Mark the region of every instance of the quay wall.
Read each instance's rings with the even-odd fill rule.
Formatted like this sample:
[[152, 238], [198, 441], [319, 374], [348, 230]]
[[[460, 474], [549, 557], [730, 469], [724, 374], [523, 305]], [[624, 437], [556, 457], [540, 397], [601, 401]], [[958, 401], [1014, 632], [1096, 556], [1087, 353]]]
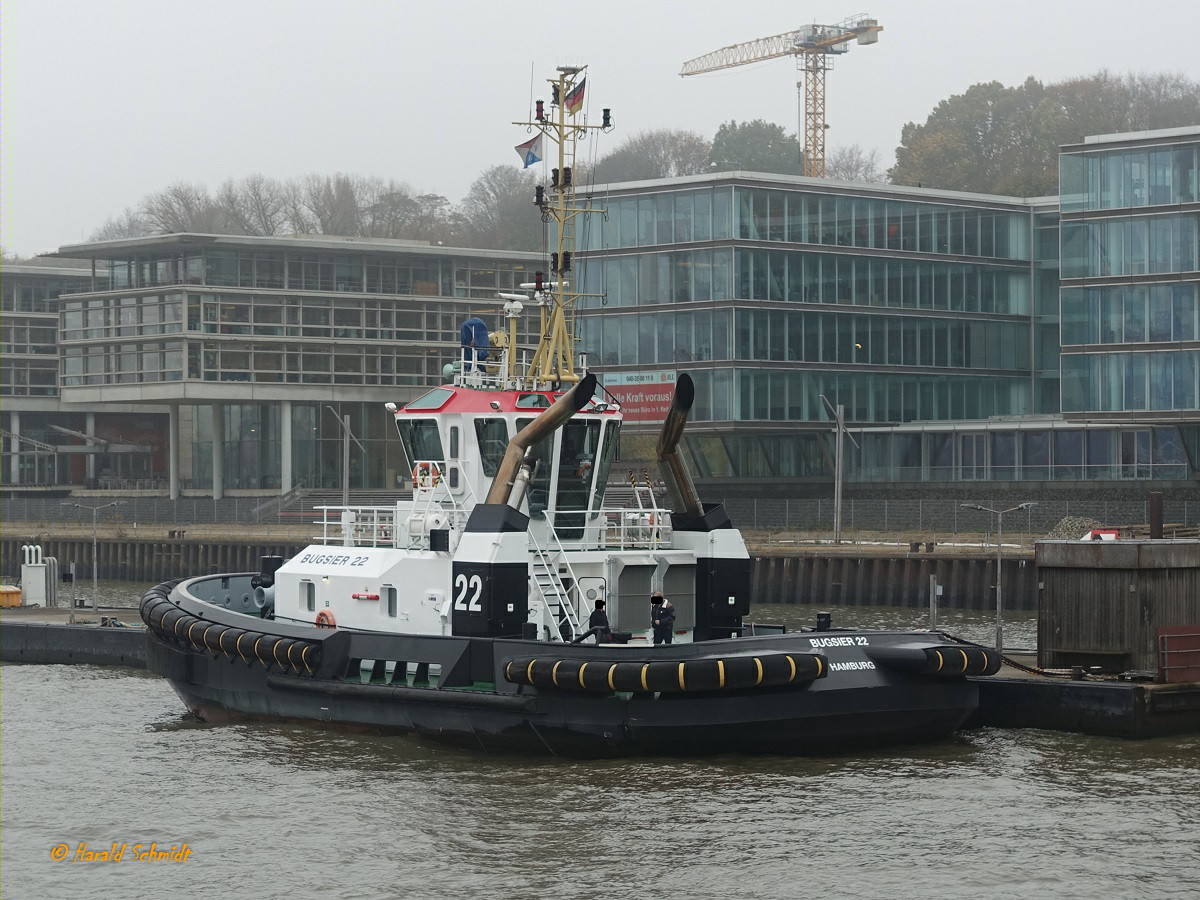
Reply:
[[[900, 552], [840, 555], [798, 550], [759, 556], [753, 560], [753, 598], [755, 602], [818, 605], [885, 605], [901, 607], [927, 607], [929, 575], [936, 575], [943, 588], [941, 607], [959, 609], [994, 609], [995, 559], [972, 555], [918, 554]], [[204, 574], [257, 571], [262, 555], [294, 556], [305, 544], [286, 541], [101, 538], [97, 543], [97, 574], [99, 578], [140, 582], [156, 582]], [[1008, 610], [1037, 610], [1037, 571], [1032, 559], [1014, 557], [1003, 560], [1004, 605]], [[57, 557], [62, 571], [75, 561], [78, 581], [91, 579], [93, 543], [90, 537], [47, 538], [40, 542], [45, 555]], [[4, 576], [13, 580], [20, 575], [21, 546], [28, 539], [5, 537], [0, 543], [0, 562]]]
[[[304, 547], [304, 543], [276, 539], [267, 541], [226, 539], [222, 540], [101, 538], [96, 543], [96, 573], [100, 579], [152, 582], [216, 573], [258, 571], [262, 555], [292, 556]], [[93, 543], [90, 537], [51, 538], [38, 540], [45, 556], [57, 557], [61, 571], [67, 571], [71, 562], [76, 564], [76, 579], [81, 582], [93, 576]], [[5, 576], [12, 579], [20, 575], [21, 547], [28, 539], [5, 537], [0, 543], [0, 565]]]
[[[943, 589], [939, 604], [940, 608], [994, 610], [996, 559], [976, 556], [954, 556], [919, 554], [863, 555], [793, 555], [757, 556], [753, 561], [752, 596], [756, 602], [817, 605], [928, 607], [930, 575], [935, 575]], [[1031, 558], [1005, 558], [1001, 564], [1005, 610], [1037, 610], [1038, 579], [1036, 566]]]
[[147, 651], [147, 633], [144, 628], [130, 627], [123, 628], [80, 625], [61, 625], [41, 623], [14, 623], [6, 621], [0, 629], [0, 660], [7, 663], [112, 665], [145, 668]]

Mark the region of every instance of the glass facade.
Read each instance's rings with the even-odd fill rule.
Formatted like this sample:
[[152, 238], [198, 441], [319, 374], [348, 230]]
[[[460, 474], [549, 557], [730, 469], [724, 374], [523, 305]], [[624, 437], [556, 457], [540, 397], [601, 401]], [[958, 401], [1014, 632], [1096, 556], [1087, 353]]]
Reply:
[[[485, 301], [498, 310], [497, 290], [511, 291], [531, 277], [532, 261], [426, 257], [414, 252], [380, 254], [203, 248], [141, 253], [107, 263], [113, 290], [64, 299], [61, 325], [62, 375], [64, 387], [188, 380], [322, 385], [422, 386], [437, 381], [457, 342], [458, 325]], [[517, 338], [529, 343], [536, 321], [526, 316]], [[181, 285], [176, 290], [162, 291], [161, 285]]]
[[1097, 288], [1066, 288], [1062, 290], [1062, 345], [1144, 343], [1168, 343], [1196, 340], [1200, 333], [1200, 283], [1101, 287]]
[[[339, 420], [349, 414], [351, 430], [363, 447], [351, 442], [349, 486], [353, 489], [393, 488], [408, 475], [403, 450], [388, 417], [380, 414], [379, 404], [345, 402], [332, 404], [292, 403], [291, 412], [292, 475], [294, 482], [316, 489], [339, 489], [342, 485], [343, 437]], [[193, 466], [190, 487], [210, 490], [213, 482], [213, 415], [219, 412], [223, 419], [222, 479], [225, 490], [277, 490], [282, 486], [282, 407], [275, 403], [196, 406], [192, 435]]]
[[1123, 136], [1120, 144], [1090, 143], [1069, 148], [1059, 157], [1062, 189], [1061, 388], [1062, 411], [1069, 414], [1141, 414], [1152, 420], [1160, 413], [1177, 420], [1179, 414], [1200, 412], [1200, 212], [1179, 208], [1196, 202], [1200, 131], [1188, 137], [1176, 134]]
[[[1025, 414], [1033, 412], [1033, 298], [1031, 217], [1028, 207], [934, 202], [910, 196], [870, 197], [802, 182], [784, 189], [716, 181], [713, 185], [604, 197], [605, 218], [591, 233], [592, 253], [580, 264], [583, 288], [589, 295], [578, 328], [582, 345], [603, 369], [687, 368], [698, 388], [692, 420], [716, 423], [761, 422], [820, 422], [826, 418], [820, 395], [845, 404], [852, 419], [869, 422], [901, 422]], [[754, 442], [718, 463], [714, 452], [707, 471], [760, 469]], [[820, 455], [777, 447], [769, 452], [800, 476], [819, 464]], [[1057, 380], [1057, 358], [1046, 377]]]
[[[986, 429], [982, 427], [972, 430], [906, 431], [856, 431], [859, 449], [847, 441], [847, 481], [863, 483], [894, 483], [1002, 481], [1048, 482], [1075, 481], [1187, 480], [1192, 475], [1179, 429], [1172, 427], [1143, 427]], [[692, 469], [699, 478], [731, 478], [736, 477], [828, 479], [829, 446], [824, 434], [760, 434], [740, 432], [716, 435], [686, 435], [684, 441]]]
[[1059, 218], [1057, 210], [1042, 208], [1034, 211], [1034, 254], [1032, 278], [1034, 299], [1032, 344], [1033, 366], [1033, 407], [1036, 414], [1054, 414], [1060, 412], [1059, 357], [1060, 352], [1059, 277]]
[[[499, 326], [501, 301], [496, 292], [518, 290], [542, 265], [534, 254], [456, 251], [392, 242], [315, 240], [230, 238], [199, 246], [164, 244], [151, 237], [101, 264], [112, 283], [99, 290], [86, 283], [54, 309], [48, 341], [67, 402], [93, 402], [97, 388], [138, 387], [119, 396], [133, 402], [178, 404], [181, 434], [190, 451], [181, 454], [179, 483], [184, 489], [213, 490], [218, 466], [221, 490], [275, 491], [299, 484], [332, 490], [342, 486], [342, 438], [338, 416], [350, 413], [352, 430], [367, 451], [353, 447], [349, 477], [354, 489], [393, 488], [403, 475], [403, 450], [380, 406], [384, 400], [402, 401], [443, 379], [443, 367], [457, 356], [459, 324], [470, 315], [483, 315]], [[284, 483], [284, 398], [290, 398], [291, 479]], [[345, 390], [355, 402], [313, 401], [313, 385]], [[521, 319], [518, 345], [528, 346], [538, 325], [536, 314]], [[217, 459], [213, 455], [213, 434], [224, 436]], [[27, 331], [12, 331], [12, 342], [30, 337]], [[155, 443], [166, 446], [165, 424]]]
[[1200, 141], [1193, 138], [1156, 140], [1152, 145], [1108, 150], [1102, 146], [1074, 148], [1060, 156], [1060, 203], [1063, 212], [1153, 206], [1197, 202], [1200, 198]]
[[81, 269], [74, 273], [23, 266], [5, 266], [0, 288], [0, 397], [57, 397], [59, 392], [59, 365], [57, 340], [60, 295], [88, 288], [92, 284], [89, 272]]
[[1062, 251], [1061, 278], [1121, 276], [1197, 272], [1197, 245], [1200, 217], [1198, 213], [1132, 216], [1092, 220], [1064, 220], [1062, 224]]
[[341, 292], [493, 299], [496, 290], [513, 290], [519, 283], [531, 280], [532, 263], [512, 259], [422, 255], [416, 248], [370, 253], [352, 250], [318, 252], [279, 246], [285, 239], [268, 248], [238, 247], [188, 247], [137, 252], [107, 262], [108, 279], [113, 289], [160, 287], [166, 285], [199, 285], [318, 292]]
[[861, 450], [848, 446], [847, 479], [860, 482], [1065, 481], [1184, 480], [1192, 474], [1178, 428], [1161, 426], [1065, 428], [1031, 427], [1019, 429], [1002, 427], [904, 433], [867, 431], [857, 434]]

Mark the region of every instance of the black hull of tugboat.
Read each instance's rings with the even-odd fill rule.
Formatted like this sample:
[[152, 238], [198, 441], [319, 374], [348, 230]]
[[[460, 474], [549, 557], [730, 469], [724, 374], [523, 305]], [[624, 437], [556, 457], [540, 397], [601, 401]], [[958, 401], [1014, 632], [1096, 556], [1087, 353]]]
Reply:
[[[149, 627], [148, 669], [169, 679], [190, 711], [204, 720], [259, 719], [297, 721], [375, 732], [406, 732], [474, 750], [579, 756], [823, 753], [943, 739], [960, 727], [977, 705], [977, 685], [961, 676], [931, 675], [864, 661], [867, 649], [889, 659], [910, 651], [914, 638], [928, 642], [937, 635], [842, 631], [734, 639], [636, 650], [503, 639], [389, 635], [339, 631], [265, 621], [205, 604], [165, 585], [148, 593], [141, 609]], [[651, 666], [672, 679], [678, 669], [679, 690], [606, 690], [619, 666], [644, 679]], [[395, 673], [423, 661], [441, 668], [437, 686], [387, 683]], [[749, 661], [757, 668], [757, 684], [725, 682]], [[564, 686], [513, 683], [547, 670]], [[770, 673], [797, 676], [797, 662], [807, 674], [794, 682], [771, 685]], [[720, 660], [721, 685], [701, 683]], [[373, 683], [362, 682], [374, 664]], [[600, 682], [582, 670], [591, 665]]]

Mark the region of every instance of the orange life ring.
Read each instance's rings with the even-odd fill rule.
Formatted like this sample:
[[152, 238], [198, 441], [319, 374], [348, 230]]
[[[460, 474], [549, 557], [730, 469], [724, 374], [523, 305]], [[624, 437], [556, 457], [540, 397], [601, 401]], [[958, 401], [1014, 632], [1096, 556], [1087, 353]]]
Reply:
[[332, 612], [327, 609], [322, 609], [317, 613], [315, 621], [316, 627], [327, 628], [337, 628], [336, 620]]

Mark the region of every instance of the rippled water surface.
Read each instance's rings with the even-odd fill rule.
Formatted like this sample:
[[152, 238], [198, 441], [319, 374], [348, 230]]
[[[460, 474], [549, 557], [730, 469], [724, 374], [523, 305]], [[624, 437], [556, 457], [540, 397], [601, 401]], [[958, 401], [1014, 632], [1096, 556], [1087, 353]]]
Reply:
[[[3, 896], [7, 898], [180, 897], [581, 897], [818, 898], [833, 897], [1110, 898], [1200, 897], [1200, 737], [1131, 742], [1034, 731], [981, 730], [928, 746], [813, 759], [772, 757], [574, 762], [474, 755], [411, 739], [277, 725], [206, 726], [188, 722], [170, 686], [151, 675], [91, 667], [5, 666], [3, 670]], [[52, 845], [188, 842], [194, 852], [186, 862], [70, 863], [50, 859]], [[921, 626], [924, 614], [910, 610], [840, 610], [836, 618], [865, 625]], [[946, 624], [953, 631], [991, 637], [992, 618], [973, 612]], [[756, 609], [757, 618], [807, 622], [814, 611], [799, 606]], [[1014, 618], [1011, 631], [1032, 636], [1030, 621]]]

